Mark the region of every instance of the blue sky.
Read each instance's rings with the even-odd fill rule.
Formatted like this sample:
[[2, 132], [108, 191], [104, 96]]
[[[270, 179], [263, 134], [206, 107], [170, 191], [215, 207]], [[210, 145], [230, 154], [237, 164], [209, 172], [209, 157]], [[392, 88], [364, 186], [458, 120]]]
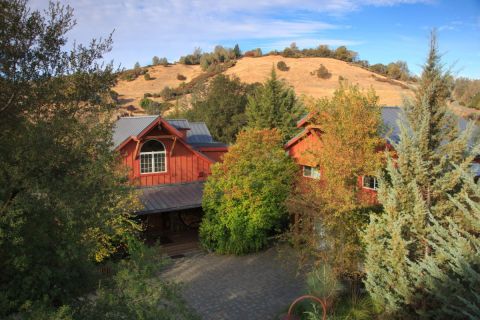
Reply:
[[[457, 76], [480, 78], [480, 0], [302, 0], [256, 0], [252, 1], [210, 0], [61, 0], [74, 8], [77, 25], [69, 34], [69, 39], [84, 43], [90, 39], [107, 35], [114, 29], [114, 48], [107, 58], [130, 69], [137, 60], [143, 65], [149, 64], [153, 56], [167, 57], [171, 62], [200, 46], [204, 51], [211, 51], [215, 45], [233, 46], [237, 42], [243, 50], [259, 47], [265, 52], [275, 49], [282, 49], [294, 41], [301, 48], [327, 44], [333, 47], [344, 45], [360, 53], [360, 58], [368, 60], [372, 63], [386, 63], [398, 60], [406, 60], [411, 71], [418, 74], [427, 52], [429, 35], [431, 28], [438, 28], [439, 46], [447, 66], [451, 66]], [[44, 9], [48, 2], [44, 0], [30, 0], [33, 8]]]

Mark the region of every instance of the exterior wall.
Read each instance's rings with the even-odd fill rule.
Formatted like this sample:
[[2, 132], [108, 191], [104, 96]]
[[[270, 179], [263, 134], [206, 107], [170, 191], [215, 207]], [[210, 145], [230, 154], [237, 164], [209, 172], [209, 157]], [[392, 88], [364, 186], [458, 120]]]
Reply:
[[199, 151], [200, 151], [204, 154], [211, 159], [216, 161], [217, 162], [221, 162], [223, 161], [223, 157], [227, 150], [222, 148], [200, 148]]
[[[314, 166], [318, 164], [313, 155], [312, 150], [317, 150], [314, 152], [318, 154], [318, 150], [321, 150], [322, 146], [320, 139], [310, 132], [305, 136], [287, 149], [288, 154], [290, 155], [299, 166], [298, 174], [306, 181], [315, 181], [313, 178], [303, 177], [303, 171], [301, 166], [304, 165]], [[378, 204], [377, 191], [371, 189], [363, 188], [363, 181], [361, 175], [358, 179], [358, 185], [359, 189], [358, 196], [361, 202], [373, 205]], [[322, 184], [326, 183], [322, 178], [316, 183]], [[379, 151], [383, 152], [385, 148], [381, 148]], [[320, 174], [322, 171], [320, 167]]]
[[[183, 142], [178, 137], [174, 147], [173, 145], [174, 141], [173, 138], [162, 138], [157, 140], [161, 141], [166, 146], [166, 163], [167, 171], [164, 173], [154, 173], [140, 174], [140, 162], [139, 151], [137, 157], [135, 157], [136, 141], [130, 141], [120, 152], [123, 162], [129, 169], [129, 178], [135, 184], [141, 186], [146, 186], [199, 181], [203, 181], [211, 173], [210, 168], [211, 162], [199, 156], [185, 146]], [[142, 139], [142, 142], [147, 141], [151, 136], [169, 135], [171, 134], [163, 130], [154, 129]], [[170, 153], [173, 147], [173, 154]]]
[[366, 188], [363, 187], [363, 177], [359, 176], [357, 181], [358, 181], [359, 190], [358, 195], [359, 199], [364, 203], [373, 205], [378, 204], [377, 191], [372, 189]]
[[314, 136], [310, 131], [307, 135], [289, 147], [287, 151], [290, 157], [292, 157], [297, 164], [302, 165], [317, 166], [317, 161], [312, 153], [312, 150], [321, 150], [322, 146], [320, 141], [318, 137]]

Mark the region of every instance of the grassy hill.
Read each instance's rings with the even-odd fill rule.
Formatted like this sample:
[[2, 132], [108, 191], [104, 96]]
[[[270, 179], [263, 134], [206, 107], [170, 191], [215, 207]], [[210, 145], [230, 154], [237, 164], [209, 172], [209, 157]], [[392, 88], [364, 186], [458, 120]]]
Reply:
[[[345, 79], [365, 89], [373, 88], [376, 92], [380, 99], [380, 104], [388, 106], [401, 105], [403, 97], [413, 95], [412, 88], [415, 84], [392, 80], [380, 75], [357, 66], [337, 59], [309, 57], [301, 58], [288, 58], [272, 55], [260, 57], [245, 57], [238, 60], [235, 65], [222, 72], [228, 75], [236, 75], [244, 82], [248, 83], [263, 82], [270, 74], [272, 66], [276, 66], [279, 61], [283, 61], [289, 66], [289, 71], [281, 71], [276, 68], [278, 77], [284, 80], [295, 89], [297, 94], [310, 96], [318, 98], [331, 96], [337, 87], [340, 79]], [[201, 70], [200, 65], [186, 65], [177, 63], [166, 67], [161, 65], [146, 67], [152, 79], [147, 81], [142, 75], [131, 81], [120, 80], [114, 89], [118, 94], [118, 100], [121, 112], [130, 106], [130, 110], [136, 109], [133, 113], [141, 114], [140, 100], [144, 97], [144, 93], [159, 93], [167, 86], [171, 88], [178, 88], [183, 82], [188, 83], [198, 77], [208, 77], [207, 73]], [[313, 73], [322, 63], [332, 75], [327, 79], [319, 78]], [[457, 105], [453, 109], [456, 113], [464, 115], [473, 112]], [[179, 74], [185, 76], [186, 80], [177, 80]], [[164, 100], [160, 96], [152, 99], [160, 102]]]

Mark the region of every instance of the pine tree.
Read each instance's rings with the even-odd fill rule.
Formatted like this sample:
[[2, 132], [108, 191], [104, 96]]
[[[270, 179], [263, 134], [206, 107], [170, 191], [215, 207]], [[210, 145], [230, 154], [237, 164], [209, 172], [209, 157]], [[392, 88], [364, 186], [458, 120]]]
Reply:
[[289, 88], [281, 81], [277, 77], [274, 66], [272, 68], [271, 75], [269, 79], [260, 87], [256, 91], [253, 95], [249, 96], [246, 111], [249, 127], [259, 129], [269, 129], [276, 128], [280, 130], [283, 140], [286, 141], [293, 136], [296, 130], [296, 124], [304, 110], [303, 107], [296, 97], [293, 89]]
[[240, 48], [238, 44], [236, 44], [233, 50], [234, 54], [235, 54], [235, 58], [240, 58], [242, 55]]
[[462, 133], [458, 133], [458, 120], [447, 110], [447, 100], [449, 96], [449, 73], [443, 71], [436, 43], [435, 33], [433, 33], [428, 57], [413, 101], [406, 103], [404, 119], [400, 125], [400, 141], [393, 144], [397, 154], [397, 159], [388, 158], [388, 165], [380, 180], [379, 200], [384, 205], [384, 213], [379, 216], [372, 216], [364, 238], [367, 253], [365, 266], [367, 271], [366, 286], [374, 301], [388, 313], [392, 315], [417, 317], [436, 305], [435, 299], [428, 292], [422, 282], [419, 264], [431, 255], [433, 249], [429, 242], [436, 227], [431, 221], [431, 217], [441, 225], [447, 224], [450, 218], [459, 221], [462, 211], [450, 200], [468, 187], [460, 177], [462, 170], [467, 170], [477, 152], [469, 147], [473, 129], [471, 125]]

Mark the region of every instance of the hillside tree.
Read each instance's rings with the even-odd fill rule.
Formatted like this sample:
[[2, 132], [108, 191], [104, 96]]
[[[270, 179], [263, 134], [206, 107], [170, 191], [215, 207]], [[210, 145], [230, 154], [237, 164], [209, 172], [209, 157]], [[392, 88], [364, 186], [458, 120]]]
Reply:
[[249, 85], [242, 83], [238, 77], [232, 76], [232, 77], [221, 74], [213, 79], [210, 84], [199, 91], [194, 92], [192, 106], [183, 116], [192, 121], [204, 121], [207, 125], [214, 139], [229, 144], [235, 142], [236, 136], [247, 123], [247, 117], [245, 113], [248, 95], [254, 91], [255, 85]]

